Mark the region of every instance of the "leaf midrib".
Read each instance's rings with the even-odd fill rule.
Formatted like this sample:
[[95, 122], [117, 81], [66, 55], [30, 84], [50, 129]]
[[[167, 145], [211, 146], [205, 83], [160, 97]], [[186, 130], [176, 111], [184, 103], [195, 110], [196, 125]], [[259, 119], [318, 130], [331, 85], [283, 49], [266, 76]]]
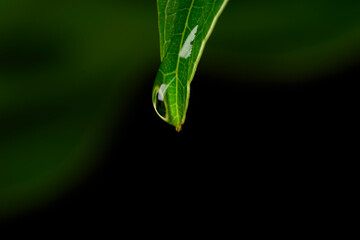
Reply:
[[193, 6], [195, 0], [192, 0], [191, 6], [190, 6], [189, 10], [185, 24], [181, 39], [179, 51], [177, 59], [177, 66], [175, 71], [176, 75], [176, 115], [177, 113], [176, 117], [180, 119], [180, 117], [178, 105], [178, 86], [179, 78], [178, 73], [180, 62], [180, 54], [183, 44], [183, 42], [185, 35], [186, 30], [188, 26], [188, 22]]

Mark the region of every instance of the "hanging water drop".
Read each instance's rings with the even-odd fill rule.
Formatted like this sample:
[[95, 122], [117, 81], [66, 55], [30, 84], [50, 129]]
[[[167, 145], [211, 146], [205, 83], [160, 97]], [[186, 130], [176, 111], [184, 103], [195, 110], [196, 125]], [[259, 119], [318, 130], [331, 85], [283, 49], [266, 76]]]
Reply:
[[155, 94], [154, 98], [155, 103], [154, 105], [157, 112], [161, 117], [166, 118], [167, 118], [167, 114], [165, 100], [165, 93], [167, 89], [168, 85], [162, 84], [158, 90]]
[[166, 118], [166, 107], [164, 102], [160, 100], [157, 99], [156, 102], [156, 110], [160, 116], [163, 116], [161, 117]]

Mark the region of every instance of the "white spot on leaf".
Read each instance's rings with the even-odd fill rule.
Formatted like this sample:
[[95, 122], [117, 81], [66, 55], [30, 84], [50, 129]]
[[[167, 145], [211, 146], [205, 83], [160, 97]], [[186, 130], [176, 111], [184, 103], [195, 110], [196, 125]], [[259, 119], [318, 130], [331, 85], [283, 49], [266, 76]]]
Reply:
[[181, 49], [179, 56], [186, 59], [189, 57], [190, 57], [192, 50], [193, 47], [192, 42], [194, 41], [196, 33], [198, 29], [198, 24], [191, 32], [185, 41]]

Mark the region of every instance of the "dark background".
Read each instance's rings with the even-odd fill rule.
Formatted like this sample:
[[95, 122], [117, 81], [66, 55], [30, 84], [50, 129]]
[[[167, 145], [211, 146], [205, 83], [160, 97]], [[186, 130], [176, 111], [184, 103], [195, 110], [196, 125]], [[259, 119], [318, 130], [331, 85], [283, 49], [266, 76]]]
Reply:
[[335, 185], [326, 175], [338, 175], [330, 169], [343, 160], [354, 146], [357, 82], [360, 76], [360, 17], [356, 13], [360, 6], [356, 1], [306, 1], [289, 3], [285, 1], [231, 1], [220, 20], [208, 44], [191, 87], [191, 97], [185, 125], [180, 133], [157, 117], [151, 102], [152, 85], [160, 62], [155, 1], [105, 1], [51, 2], [3, 1], [0, 10], [3, 20], [0, 26], [0, 119], [2, 123], [0, 141], [0, 200], [0, 216], [5, 225], [22, 226], [33, 225], [50, 226], [66, 222], [71, 225], [116, 224], [113, 218], [124, 218], [128, 224], [151, 221], [154, 216], [165, 219], [180, 215], [210, 216], [223, 211], [263, 212], [290, 207], [300, 199], [304, 204], [295, 210], [300, 212], [307, 205], [317, 205], [317, 194]]

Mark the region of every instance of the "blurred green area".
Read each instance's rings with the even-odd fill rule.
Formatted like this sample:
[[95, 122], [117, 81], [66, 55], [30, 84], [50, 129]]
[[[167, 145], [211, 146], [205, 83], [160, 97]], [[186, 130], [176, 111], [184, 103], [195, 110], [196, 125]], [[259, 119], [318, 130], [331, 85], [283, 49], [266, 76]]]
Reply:
[[295, 1], [257, 1], [230, 1], [229, 5], [218, 24], [212, 37], [209, 49], [205, 53], [204, 61], [208, 61], [219, 74], [229, 74], [230, 77], [234, 76], [245, 75], [251, 79], [274, 81], [303, 80], [309, 77], [338, 69], [347, 65], [359, 57], [360, 47], [360, 16], [358, 12], [360, 8], [360, 2], [355, 0], [346, 1], [326, 0], [313, 1], [309, 0]]
[[[0, 147], [0, 217], [33, 208], [61, 194], [80, 179], [96, 164], [91, 158], [101, 149], [114, 118], [121, 125], [122, 112], [116, 119], [114, 110], [130, 108], [132, 93], [149, 79], [149, 72], [155, 72], [160, 62], [155, 1], [103, 1], [99, 0], [59, 1], [31, 0], [1, 0], [0, 5], [0, 120], [1, 124]], [[360, 51], [360, 1], [307, 0], [297, 1], [238, 1], [232, 0], [220, 19], [203, 55], [199, 70], [212, 72], [220, 76], [227, 75], [233, 84], [244, 79], [257, 79], [261, 81], [298, 81], [306, 79], [310, 76], [340, 69], [358, 58]], [[151, 92], [149, 88], [149, 103]]]
[[0, 147], [0, 216], [16, 211], [21, 211], [35, 204], [39, 205], [60, 193], [69, 185], [73, 184], [93, 166], [92, 158], [109, 129], [114, 109], [125, 107], [132, 88], [141, 81], [142, 73], [141, 69], [158, 66], [157, 22], [156, 7], [151, 4], [131, 4], [109, 1], [17, 1], [9, 0], [0, 2], [0, 118], [1, 124]]

